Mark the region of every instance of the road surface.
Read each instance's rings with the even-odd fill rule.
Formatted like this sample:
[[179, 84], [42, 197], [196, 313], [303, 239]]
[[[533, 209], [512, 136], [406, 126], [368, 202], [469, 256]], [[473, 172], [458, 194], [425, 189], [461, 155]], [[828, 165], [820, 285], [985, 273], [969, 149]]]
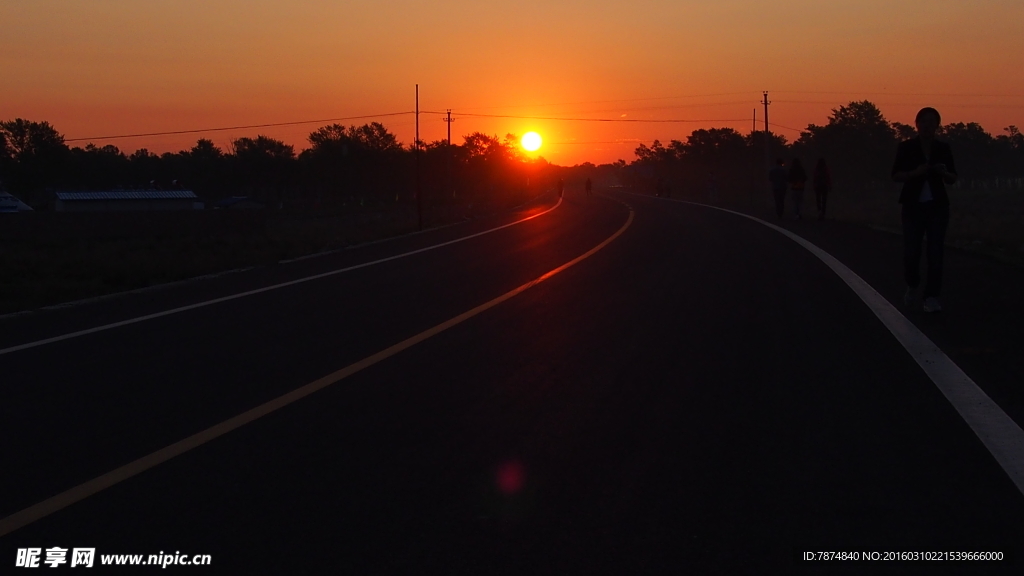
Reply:
[[[590, 198], [570, 192], [562, 202], [296, 262], [71, 307], [0, 319], [0, 461], [1, 573], [13, 568], [17, 548], [92, 547], [102, 554], [210, 554], [210, 567], [168, 567], [186, 572], [226, 574], [660, 574], [879, 573], [921, 569], [928, 573], [1019, 573], [1024, 567], [1024, 497], [1002, 464], [906, 349], [844, 280], [804, 246], [760, 222], [703, 206], [620, 193]], [[936, 344], [1017, 424], [1024, 421], [1020, 286], [1023, 272], [951, 250], [944, 312], [939, 317], [905, 311], [907, 319]], [[783, 222], [779, 224], [834, 256], [895, 305], [902, 296], [899, 237], [834, 222]], [[803, 561], [806, 551], [1004, 552], [1004, 562]], [[318, 381], [321, 388], [297, 400], [286, 395]], [[131, 573], [131, 567], [98, 566], [96, 571]], [[153, 457], [168, 446], [180, 446], [170, 457]], [[99, 490], [95, 478], [114, 478]]]

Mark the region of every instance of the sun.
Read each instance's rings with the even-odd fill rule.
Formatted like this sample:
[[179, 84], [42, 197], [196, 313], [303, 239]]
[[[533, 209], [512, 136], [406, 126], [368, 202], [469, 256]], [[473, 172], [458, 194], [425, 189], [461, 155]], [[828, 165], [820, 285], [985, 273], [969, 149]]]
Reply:
[[524, 134], [521, 140], [521, 143], [524, 149], [531, 152], [538, 150], [542, 144], [542, 138], [538, 133], [530, 131]]

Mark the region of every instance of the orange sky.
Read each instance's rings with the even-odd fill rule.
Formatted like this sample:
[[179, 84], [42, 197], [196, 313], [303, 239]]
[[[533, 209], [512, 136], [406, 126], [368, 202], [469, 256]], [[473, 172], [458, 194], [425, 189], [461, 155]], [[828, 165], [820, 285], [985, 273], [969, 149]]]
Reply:
[[[1024, 126], [1024, 34], [1024, 3], [1019, 0], [781, 0], [769, 3], [749, 0], [521, 1], [500, 3], [472, 1], [184, 0], [7, 0], [0, 4], [0, 119], [19, 117], [52, 122], [67, 138], [291, 121], [412, 110], [414, 83], [420, 83], [422, 110], [454, 109], [453, 137], [477, 130], [501, 135], [536, 130], [546, 139], [540, 154], [558, 164], [631, 160], [637, 141], [681, 139], [697, 127], [730, 126], [747, 133], [761, 90], [771, 90], [771, 120], [791, 140], [809, 122], [824, 123], [831, 108], [854, 99], [873, 99], [890, 119], [909, 123], [921, 105], [937, 106], [947, 121], [977, 121], [994, 134], [1010, 123]], [[458, 112], [638, 119], [707, 119], [715, 122], [681, 124], [599, 123], [459, 117]], [[302, 147], [315, 124], [208, 134], [223, 147], [231, 138], [260, 132]], [[158, 152], [190, 147], [199, 135], [109, 140], [127, 152], [143, 146]], [[421, 116], [421, 137], [426, 140], [443, 139], [446, 125], [436, 116]], [[407, 143], [413, 139], [413, 118], [409, 116], [381, 120]]]

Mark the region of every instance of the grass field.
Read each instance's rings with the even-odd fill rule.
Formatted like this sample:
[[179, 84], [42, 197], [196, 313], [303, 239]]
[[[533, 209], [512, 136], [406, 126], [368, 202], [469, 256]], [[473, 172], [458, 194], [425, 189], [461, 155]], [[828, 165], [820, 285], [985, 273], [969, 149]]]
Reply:
[[[268, 210], [232, 211], [79, 213], [26, 213], [0, 216], [0, 314], [36, 309], [46, 306], [166, 283], [241, 268], [268, 265], [284, 260], [405, 234], [417, 230], [417, 217], [414, 205], [408, 203], [377, 207], [349, 206], [329, 211], [297, 212]], [[424, 209], [424, 228], [451, 224], [508, 210], [513, 202], [482, 204], [453, 203]]]
[[[979, 253], [1013, 265], [1024, 266], [1024, 191], [1017, 189], [975, 188], [950, 188], [951, 205], [950, 221], [946, 241], [947, 245]], [[829, 196], [827, 214], [828, 218], [859, 224], [895, 233], [901, 233], [899, 194], [897, 186], [882, 185], [875, 188], [854, 192], [836, 191]], [[726, 195], [714, 203], [761, 217], [774, 218], [774, 205], [770, 193], [766, 190], [746, 194]], [[803, 214], [805, 218], [816, 218], [815, 198], [812, 190], [804, 193]], [[786, 217], [793, 217], [792, 197], [788, 194], [786, 202]], [[693, 197], [697, 201], [708, 202], [707, 197]]]

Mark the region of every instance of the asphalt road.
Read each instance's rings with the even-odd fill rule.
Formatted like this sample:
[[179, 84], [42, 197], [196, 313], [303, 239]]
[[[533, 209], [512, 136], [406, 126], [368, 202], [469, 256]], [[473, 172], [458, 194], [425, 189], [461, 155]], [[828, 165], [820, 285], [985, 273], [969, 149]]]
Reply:
[[[167, 569], [214, 574], [528, 574], [1021, 573], [1024, 569], [1024, 497], [971, 429], [896, 339], [842, 280], [807, 250], [763, 224], [704, 207], [624, 194], [591, 198], [571, 193], [559, 207], [528, 222], [403, 258], [0, 356], [0, 518], [6, 517], [325, 376], [500, 296], [591, 250], [631, 222], [620, 236], [584, 260], [495, 306], [309, 396], [0, 537], [0, 572], [32, 573], [13, 567], [18, 547], [95, 547], [98, 554], [210, 553], [212, 566]], [[1020, 286], [1022, 272], [951, 250], [943, 315], [906, 314], [1018, 423], [1024, 422]], [[473, 234], [536, 213], [531, 207], [501, 218], [473, 222], [320, 257], [102, 301], [0, 320], [0, 349], [369, 262]], [[832, 222], [783, 222], [787, 227], [834, 255], [896, 304], [901, 296], [899, 237]], [[1004, 562], [805, 562], [804, 551], [1002, 551]], [[128, 567], [95, 566], [96, 572], [131, 573]]]

